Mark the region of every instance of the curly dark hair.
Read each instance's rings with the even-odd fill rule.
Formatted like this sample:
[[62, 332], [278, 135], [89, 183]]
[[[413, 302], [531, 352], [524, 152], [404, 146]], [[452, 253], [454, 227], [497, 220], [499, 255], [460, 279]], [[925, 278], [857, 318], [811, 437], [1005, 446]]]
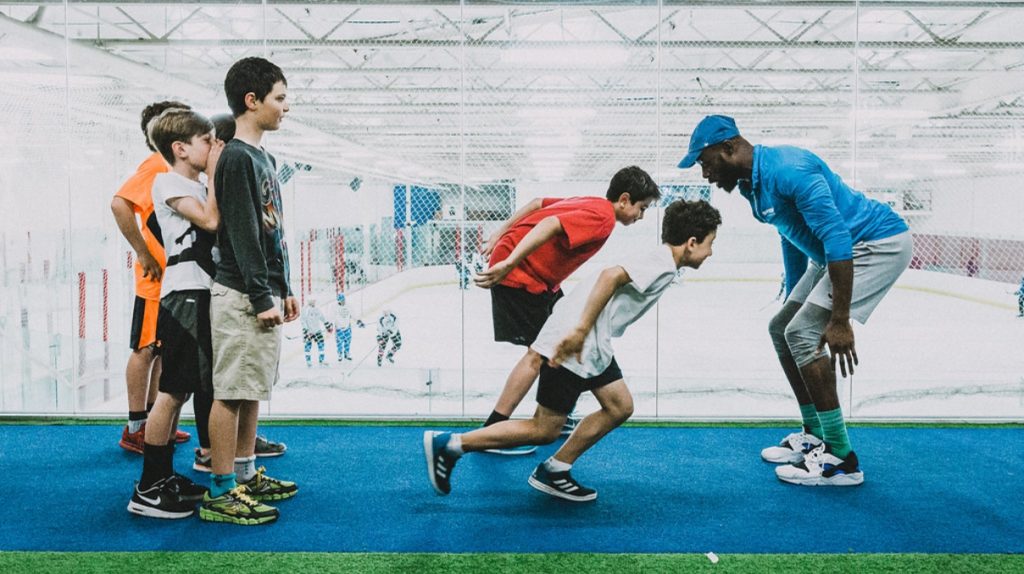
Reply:
[[152, 151], [158, 151], [150, 141], [149, 136], [149, 125], [152, 120], [168, 109], [175, 108], [185, 110], [191, 110], [191, 106], [178, 101], [159, 101], [146, 106], [141, 114], [141, 128], [146, 140], [147, 147]]
[[691, 201], [677, 200], [668, 205], [665, 209], [662, 228], [662, 242], [672, 245], [681, 245], [685, 243], [692, 237], [699, 242], [703, 242], [707, 235], [718, 228], [722, 221], [719, 211], [704, 200]]
[[651, 198], [656, 199], [661, 197], [660, 189], [648, 173], [636, 166], [629, 166], [618, 171], [611, 180], [606, 196], [608, 200], [614, 202], [618, 200], [622, 193], [628, 193], [632, 204]]
[[283, 82], [287, 87], [287, 81], [280, 67], [263, 58], [257, 57], [248, 57], [235, 62], [227, 72], [224, 83], [224, 87], [228, 105], [236, 118], [244, 114], [246, 110], [245, 97], [247, 93], [254, 93], [256, 100], [261, 102], [271, 92], [278, 81]]

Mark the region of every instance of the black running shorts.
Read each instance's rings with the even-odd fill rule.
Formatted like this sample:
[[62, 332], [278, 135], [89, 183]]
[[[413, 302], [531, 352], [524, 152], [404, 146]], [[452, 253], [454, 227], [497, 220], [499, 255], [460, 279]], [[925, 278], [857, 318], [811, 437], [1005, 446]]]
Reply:
[[212, 393], [212, 349], [210, 323], [210, 293], [207, 289], [170, 292], [161, 299], [159, 316], [157, 324], [158, 336], [161, 342], [162, 366], [159, 388], [161, 392], [176, 394], [197, 392], [201, 390]]
[[591, 378], [583, 378], [563, 367], [553, 368], [548, 366], [546, 358], [541, 367], [536, 400], [538, 404], [556, 412], [563, 413], [567, 415], [572, 412], [579, 397], [582, 393], [602, 387], [624, 378], [614, 356], [609, 366], [600, 374]]
[[491, 287], [492, 313], [495, 342], [509, 342], [517, 345], [528, 346], [533, 343], [548, 317], [550, 316], [554, 305], [562, 296], [562, 291], [533, 294], [524, 289], [510, 287], [501, 285]]

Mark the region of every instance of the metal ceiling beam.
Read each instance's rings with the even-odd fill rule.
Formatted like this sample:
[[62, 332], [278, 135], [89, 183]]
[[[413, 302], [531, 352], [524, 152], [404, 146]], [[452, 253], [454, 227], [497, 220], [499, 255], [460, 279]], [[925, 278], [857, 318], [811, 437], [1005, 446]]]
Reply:
[[[663, 0], [663, 6], [686, 8], [741, 8], [754, 9], [801, 8], [854, 9], [857, 4], [854, 0], [762, 0]], [[957, 4], [946, 0], [859, 0], [861, 9], [940, 9], [948, 11], [986, 9], [1023, 9], [1024, 5], [1020, 0], [966, 0]], [[493, 7], [508, 8], [512, 6], [528, 7], [579, 8], [653, 8], [659, 3], [655, 0], [584, 0], [577, 2], [570, 0], [465, 0], [466, 7]], [[457, 0], [355, 0], [351, 3], [366, 6], [441, 6], [458, 7], [461, 3]], [[164, 0], [75, 0], [76, 4], [91, 6], [138, 5], [162, 5], [175, 4]], [[0, 6], [49, 5], [63, 5], [63, 0], [0, 0]], [[202, 5], [245, 6], [258, 6], [262, 4], [262, 0], [202, 0]], [[272, 0], [271, 4], [277, 6], [315, 6], [323, 3], [310, 0]]]
[[[625, 47], [639, 49], [657, 49], [660, 45], [655, 39], [628, 44], [616, 41], [552, 41], [488, 40], [463, 43], [460, 39], [442, 40], [405, 39], [398, 40], [374, 39], [336, 39], [314, 40], [288, 39], [165, 39], [153, 40], [133, 38], [97, 38], [93, 39], [74, 39], [75, 43], [108, 47], [132, 46], [161, 47], [222, 47], [229, 48], [266, 46], [276, 48], [385, 48], [390, 50], [444, 48], [464, 45], [469, 49], [491, 49], [498, 50], [521, 49], [556, 49], [568, 47], [583, 48]], [[660, 44], [661, 50], [694, 49], [721, 50], [811, 50], [816, 51], [855, 50], [974, 51], [1020, 50], [1024, 44], [1020, 41], [974, 41], [970, 42], [948, 41], [792, 41], [728, 40], [663, 40]]]

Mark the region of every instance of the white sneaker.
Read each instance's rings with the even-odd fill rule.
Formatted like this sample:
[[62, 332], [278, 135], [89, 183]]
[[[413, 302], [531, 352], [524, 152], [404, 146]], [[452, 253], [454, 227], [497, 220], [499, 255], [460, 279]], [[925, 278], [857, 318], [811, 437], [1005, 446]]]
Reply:
[[761, 451], [762, 458], [768, 462], [782, 464], [792, 464], [802, 462], [806, 453], [822, 444], [822, 440], [808, 433], [801, 431], [787, 435], [778, 445], [766, 448]]
[[851, 451], [844, 460], [831, 453], [827, 445], [823, 443], [806, 454], [803, 461], [792, 465], [783, 465], [775, 468], [776, 475], [781, 480], [789, 483], [807, 486], [856, 486], [862, 484], [864, 480], [863, 472], [859, 468], [859, 462], [855, 453]]

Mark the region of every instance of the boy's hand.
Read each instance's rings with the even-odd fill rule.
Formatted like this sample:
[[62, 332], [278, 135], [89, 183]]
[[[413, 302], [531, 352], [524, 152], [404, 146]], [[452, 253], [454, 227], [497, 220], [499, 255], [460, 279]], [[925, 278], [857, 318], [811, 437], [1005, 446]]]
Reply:
[[582, 350], [587, 332], [576, 328], [557, 345], [552, 357], [548, 361], [549, 366], [556, 368], [560, 366], [564, 361], [570, 357], [574, 357], [578, 362], [582, 363]]
[[514, 267], [505, 260], [496, 264], [490, 268], [479, 273], [473, 278], [475, 284], [479, 287], [487, 289], [500, 283], [511, 271]]
[[485, 257], [489, 258], [496, 244], [500, 239], [501, 235], [493, 235], [480, 245], [480, 253]]
[[212, 142], [210, 151], [207, 160], [206, 172], [208, 180], [212, 181], [215, 173], [215, 169], [225, 145], [223, 141], [218, 139], [216, 139]]
[[155, 281], [160, 281], [162, 276], [162, 271], [159, 264], [153, 256], [148, 251], [144, 251], [137, 254], [138, 260], [143, 272], [143, 277], [149, 278]]
[[275, 307], [274, 307], [258, 314], [257, 315], [257, 319], [264, 328], [273, 328], [283, 323], [281, 311]]
[[285, 313], [283, 321], [286, 322], [290, 322], [299, 317], [300, 311], [298, 301], [295, 296], [288, 296], [284, 301], [284, 305]]

